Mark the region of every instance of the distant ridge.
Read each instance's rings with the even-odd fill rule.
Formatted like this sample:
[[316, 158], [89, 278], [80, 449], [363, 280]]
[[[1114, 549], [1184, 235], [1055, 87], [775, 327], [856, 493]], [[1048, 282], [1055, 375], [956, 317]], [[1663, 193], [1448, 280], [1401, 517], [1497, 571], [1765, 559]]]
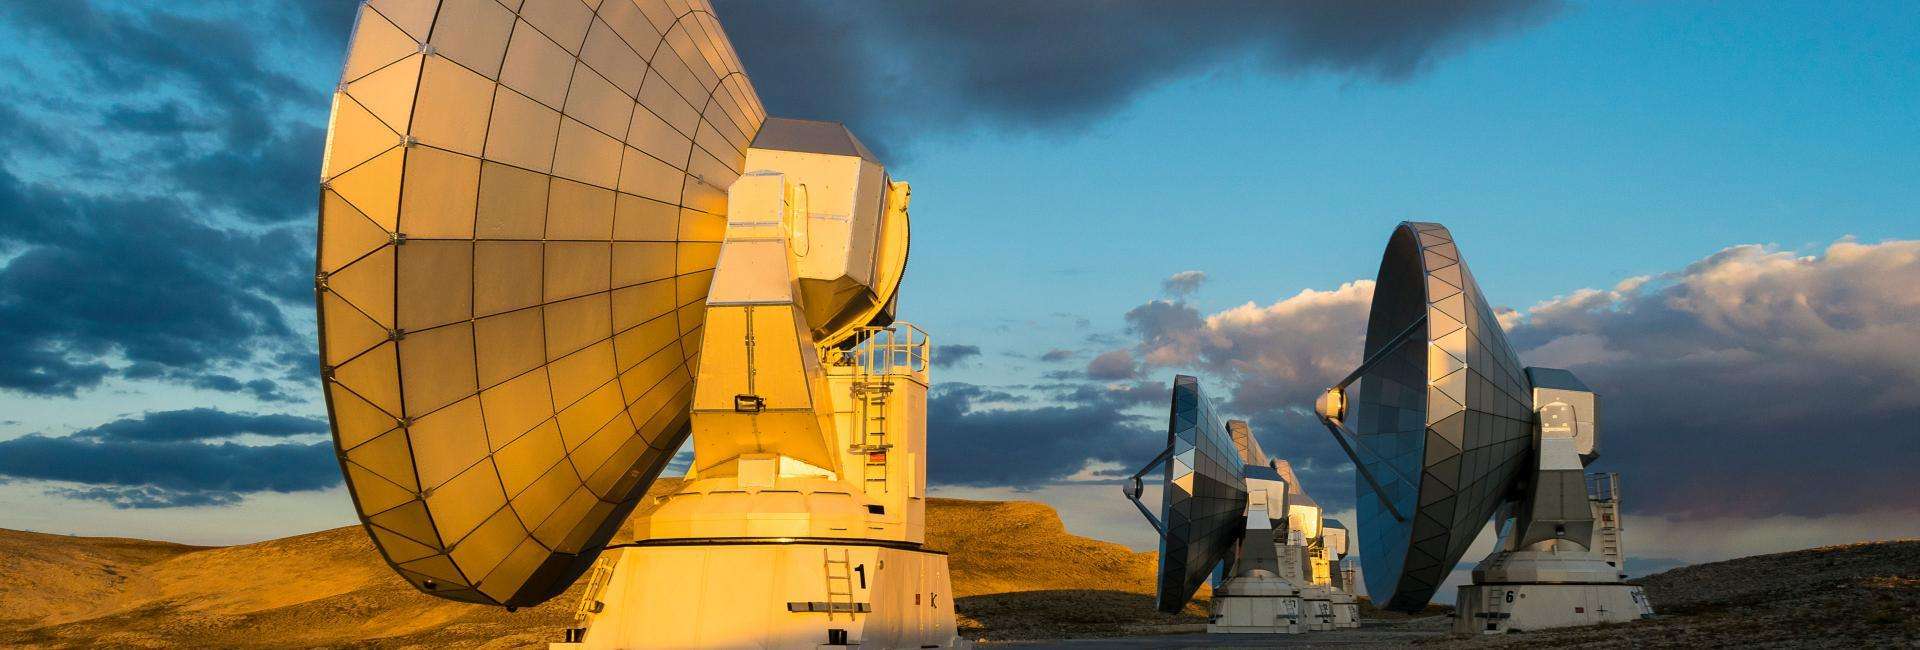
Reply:
[[[0, 647], [300, 647], [539, 648], [556, 638], [578, 600], [578, 588], [548, 603], [514, 613], [420, 596], [386, 568], [359, 527], [352, 526], [233, 547], [201, 547], [121, 538], [79, 537], [0, 530]], [[1441, 647], [1616, 645], [1667, 647], [1715, 647], [1752, 645], [1909, 646], [1920, 642], [1920, 541], [1908, 540], [1816, 548], [1678, 568], [1641, 579], [1661, 618], [1632, 624], [1479, 638], [1447, 638], [1444, 617], [1383, 622], [1370, 633], [1399, 645], [1414, 639]], [[929, 499], [929, 546], [949, 552], [963, 634], [997, 640], [1154, 634], [1197, 630], [1204, 621], [1203, 603], [1178, 616], [1160, 615], [1151, 608], [1155, 555], [1069, 534], [1052, 508], [1036, 503]], [[655, 488], [663, 492], [678, 484], [670, 480]]]
[[[129, 539], [67, 536], [0, 530], [0, 647], [167, 647], [364, 646], [369, 640], [382, 647], [545, 647], [569, 621], [579, 597], [578, 587], [543, 605], [513, 613], [422, 596], [390, 572], [357, 525], [239, 546], [201, 547]], [[1068, 534], [1052, 507], [1036, 503], [929, 499], [930, 546], [950, 553], [956, 598], [1013, 591], [1064, 590], [1147, 593], [1152, 584], [1153, 553], [1134, 553], [1120, 545]], [[667, 479], [654, 487], [657, 494], [672, 490], [679, 482]]]

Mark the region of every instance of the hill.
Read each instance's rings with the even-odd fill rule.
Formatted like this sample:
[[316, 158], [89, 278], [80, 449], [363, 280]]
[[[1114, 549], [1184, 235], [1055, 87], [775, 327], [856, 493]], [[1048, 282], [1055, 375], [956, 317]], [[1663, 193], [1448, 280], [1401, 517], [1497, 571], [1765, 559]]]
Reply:
[[[347, 527], [239, 546], [201, 547], [119, 538], [75, 537], [0, 530], [0, 647], [462, 647], [495, 648], [541, 647], [569, 623], [580, 590], [518, 613], [439, 600], [417, 593], [386, 568], [359, 527]], [[1661, 618], [1622, 625], [1486, 637], [1449, 637], [1444, 616], [1371, 621], [1367, 629], [1320, 633], [1272, 643], [1474, 646], [1898, 646], [1920, 644], [1920, 540], [1818, 548], [1679, 568], [1642, 579]], [[1035, 503], [931, 499], [928, 506], [929, 546], [949, 552], [963, 634], [995, 640], [1097, 637], [1197, 631], [1205, 619], [1203, 602], [1178, 615], [1161, 615], [1152, 609], [1154, 555], [1068, 533], [1051, 507]]]
[[[579, 587], [545, 604], [514, 613], [434, 599], [417, 593], [385, 567], [361, 528], [352, 526], [239, 546], [210, 548], [115, 538], [74, 537], [0, 530], [0, 647], [225, 647], [377, 645], [383, 647], [539, 647], [559, 636], [579, 598]], [[931, 499], [929, 507], [929, 546], [949, 552], [955, 588], [963, 614], [979, 599], [1008, 592], [1068, 590], [1138, 601], [1139, 610], [1150, 610], [1154, 555], [1068, 533], [1053, 510], [1042, 504]], [[987, 625], [971, 617], [963, 621], [969, 632], [984, 633]], [[662, 481], [656, 491], [672, 490], [674, 481]]]

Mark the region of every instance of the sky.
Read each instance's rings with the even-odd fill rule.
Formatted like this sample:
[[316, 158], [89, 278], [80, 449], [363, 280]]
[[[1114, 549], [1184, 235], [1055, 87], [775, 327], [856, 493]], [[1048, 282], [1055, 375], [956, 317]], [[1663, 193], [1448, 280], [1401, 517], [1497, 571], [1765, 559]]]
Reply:
[[[1197, 374], [1228, 415], [1249, 419], [1269, 453], [1293, 460], [1313, 496], [1352, 524], [1353, 473], [1311, 414], [1311, 398], [1358, 362], [1373, 275], [1391, 228], [1409, 218], [1448, 225], [1526, 364], [1571, 368], [1602, 395], [1602, 460], [1592, 469], [1623, 473], [1630, 566], [1645, 569], [1823, 544], [1920, 535], [1920, 492], [1910, 488], [1920, 446], [1920, 5], [1905, 3], [1220, 2], [1195, 9], [1140, 2], [798, 3], [722, 0], [715, 7], [771, 114], [844, 121], [915, 188], [913, 252], [900, 312], [941, 344], [929, 417], [933, 493], [950, 497], [1039, 499], [1056, 507], [1073, 531], [1149, 550], [1154, 533], [1119, 495], [1118, 482], [1163, 446], [1168, 384], [1175, 372]], [[351, 2], [75, 3], [0, 4], [0, 527], [233, 544], [354, 523], [329, 442], [318, 378], [310, 288], [318, 171], [328, 107], [353, 19]]]

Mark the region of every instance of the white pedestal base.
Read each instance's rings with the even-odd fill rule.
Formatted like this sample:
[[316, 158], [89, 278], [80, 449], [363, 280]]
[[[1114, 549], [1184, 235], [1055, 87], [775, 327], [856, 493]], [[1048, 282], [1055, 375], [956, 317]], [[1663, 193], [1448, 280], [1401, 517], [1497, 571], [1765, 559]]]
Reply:
[[1238, 633], [1293, 634], [1306, 631], [1302, 621], [1303, 602], [1299, 591], [1289, 583], [1264, 571], [1256, 571], [1254, 575], [1242, 575], [1232, 579], [1213, 594], [1209, 633]]
[[1332, 626], [1336, 629], [1350, 629], [1359, 627], [1359, 608], [1356, 598], [1351, 594], [1338, 591], [1334, 591], [1331, 601], [1332, 615]]
[[601, 599], [604, 608], [592, 617], [579, 644], [552, 644], [552, 648], [787, 648], [828, 646], [832, 639], [863, 648], [948, 648], [972, 646], [957, 636], [946, 555], [896, 546], [840, 544], [829, 540], [757, 543], [750, 540], [728, 540], [724, 543], [627, 547], [613, 552], [621, 553]]
[[1639, 586], [1625, 584], [1490, 584], [1459, 586], [1454, 632], [1494, 634], [1515, 630], [1524, 631], [1551, 628], [1625, 622], [1652, 617], [1652, 610]]

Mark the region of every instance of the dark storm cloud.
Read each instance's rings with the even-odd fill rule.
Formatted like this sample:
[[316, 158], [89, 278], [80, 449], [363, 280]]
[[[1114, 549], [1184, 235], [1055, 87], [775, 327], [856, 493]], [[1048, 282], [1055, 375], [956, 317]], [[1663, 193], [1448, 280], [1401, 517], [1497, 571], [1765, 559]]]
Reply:
[[1121, 411], [1130, 405], [1123, 399], [1100, 396], [1068, 406], [1011, 409], [983, 408], [981, 403], [993, 401], [993, 391], [972, 385], [942, 385], [933, 392], [928, 403], [929, 483], [939, 485], [1032, 487], [1061, 480], [1080, 472], [1091, 460], [1135, 464], [1153, 458], [1164, 445], [1165, 431], [1157, 433], [1138, 418]]
[[280, 438], [305, 435], [321, 435], [329, 432], [328, 423], [322, 419], [285, 414], [256, 414], [234, 413], [208, 408], [194, 408], [181, 410], [150, 412], [137, 417], [122, 419], [72, 433], [73, 437], [105, 440], [162, 442], [169, 441], [215, 440], [247, 434]]
[[[195, 219], [189, 206], [170, 200], [100, 196], [29, 184], [0, 168], [0, 245], [20, 252], [0, 268], [0, 388], [41, 395], [70, 395], [114, 375], [175, 380], [217, 389], [256, 390], [237, 380], [229, 388], [213, 377], [219, 369], [253, 360], [257, 350], [309, 345], [287, 321], [282, 307], [300, 295], [307, 257], [295, 236], [282, 230], [257, 234], [218, 228]], [[124, 368], [108, 362], [110, 358], [126, 361]]]
[[941, 382], [940, 387], [940, 392], [947, 397], [967, 400], [967, 404], [988, 403], [1017, 403], [1031, 401], [1027, 396], [1013, 393], [1004, 390], [961, 382]]
[[0, 388], [37, 395], [69, 395], [117, 377], [166, 381], [274, 401], [300, 399], [278, 382], [292, 372], [311, 374], [311, 335], [286, 320], [288, 311], [310, 310], [313, 214], [328, 90], [351, 24], [352, 2], [300, 2], [298, 11], [241, 3], [180, 4], [0, 3], [5, 32], [41, 56], [0, 74], [0, 87], [12, 97], [0, 110], [0, 288]]
[[935, 367], [952, 367], [963, 363], [970, 359], [978, 357], [983, 353], [977, 345], [957, 344], [934, 346], [932, 358]]
[[1127, 382], [1110, 382], [1098, 384], [1084, 383], [1068, 383], [1047, 387], [1056, 399], [1066, 403], [1089, 404], [1104, 404], [1121, 407], [1148, 405], [1163, 407], [1169, 406], [1171, 397], [1168, 381], [1152, 380], [1139, 380]]
[[[187, 411], [151, 414], [130, 420], [121, 420], [61, 438], [33, 434], [0, 442], [0, 477], [78, 483], [82, 488], [53, 488], [54, 493], [65, 497], [98, 500], [123, 508], [142, 508], [232, 504], [248, 493], [317, 490], [338, 486], [340, 478], [330, 442], [253, 445], [202, 440], [248, 433], [277, 436], [309, 434], [319, 421], [291, 416], [247, 416]], [[197, 424], [207, 428], [181, 428]]]
[[[7, 2], [0, 13], [50, 55], [72, 67], [60, 72], [66, 93], [55, 106], [40, 106], [43, 112], [89, 114], [107, 131], [93, 137], [196, 199], [203, 206], [249, 221], [269, 223], [296, 219], [312, 211], [324, 125], [312, 123], [323, 115], [329, 79], [305, 79], [278, 67], [286, 58], [314, 57], [338, 62], [349, 23], [339, 24], [337, 3], [308, 1], [309, 8], [294, 13], [303, 24], [274, 31], [272, 22], [253, 14], [258, 6], [212, 4], [188, 14], [162, 5], [115, 6], [92, 2]], [[309, 31], [337, 31], [330, 50], [316, 53], [286, 49]], [[154, 174], [142, 173], [140, 182], [152, 182]], [[113, 98], [96, 104], [86, 98]]]
[[1920, 454], [1920, 300], [1913, 283], [1920, 275], [1920, 240], [1875, 244], [1837, 243], [1814, 257], [1750, 246], [1732, 247], [1673, 273], [1632, 280], [1606, 291], [1584, 291], [1531, 308], [1510, 334], [1530, 364], [1572, 368], [1603, 397], [1603, 464], [1626, 473], [1629, 506], [1679, 514], [1800, 515], [1920, 508], [1920, 493], [1910, 488]]
[[721, 0], [715, 8], [771, 113], [780, 115], [845, 121], [876, 147], [906, 147], [915, 133], [993, 126], [1043, 130], [1074, 130], [1112, 113], [1144, 91], [1180, 76], [1245, 62], [1275, 75], [1317, 72], [1391, 82], [1406, 79], [1468, 45], [1541, 22], [1559, 11], [1559, 3], [1533, 0], [1319, 0], [1299, 2], [1226, 1], [1181, 3], [1122, 0], [1093, 4], [999, 0], [964, 2], [838, 2], [780, 3]]
[[[1911, 283], [1920, 273], [1920, 241], [1861, 244], [1846, 240], [1808, 257], [1757, 246], [1735, 246], [1670, 273], [1629, 280], [1609, 290], [1584, 290], [1520, 311], [1504, 310], [1502, 317], [1523, 364], [1572, 369], [1602, 397], [1600, 470], [1622, 472], [1630, 493], [1629, 509], [1681, 517], [1793, 515], [1900, 511], [1920, 508], [1920, 493], [1906, 488], [1920, 459], [1913, 422], [1920, 421], [1920, 300]], [[1353, 480], [1344, 457], [1312, 415], [1311, 404], [1319, 391], [1357, 364], [1373, 283], [1359, 280], [1332, 291], [1306, 291], [1266, 306], [1251, 304], [1204, 316], [1185, 302], [1152, 301], [1128, 313], [1128, 322], [1140, 339], [1130, 350], [1151, 368], [1187, 368], [1226, 388], [1228, 410], [1247, 416], [1270, 453], [1325, 472], [1307, 472], [1302, 479], [1317, 498], [1338, 508], [1351, 504]]]
[[148, 509], [182, 507], [205, 507], [235, 505], [242, 501], [242, 495], [233, 492], [194, 490], [172, 490], [150, 486], [122, 487], [55, 488], [48, 490], [49, 494], [70, 499], [103, 502], [120, 509]]

